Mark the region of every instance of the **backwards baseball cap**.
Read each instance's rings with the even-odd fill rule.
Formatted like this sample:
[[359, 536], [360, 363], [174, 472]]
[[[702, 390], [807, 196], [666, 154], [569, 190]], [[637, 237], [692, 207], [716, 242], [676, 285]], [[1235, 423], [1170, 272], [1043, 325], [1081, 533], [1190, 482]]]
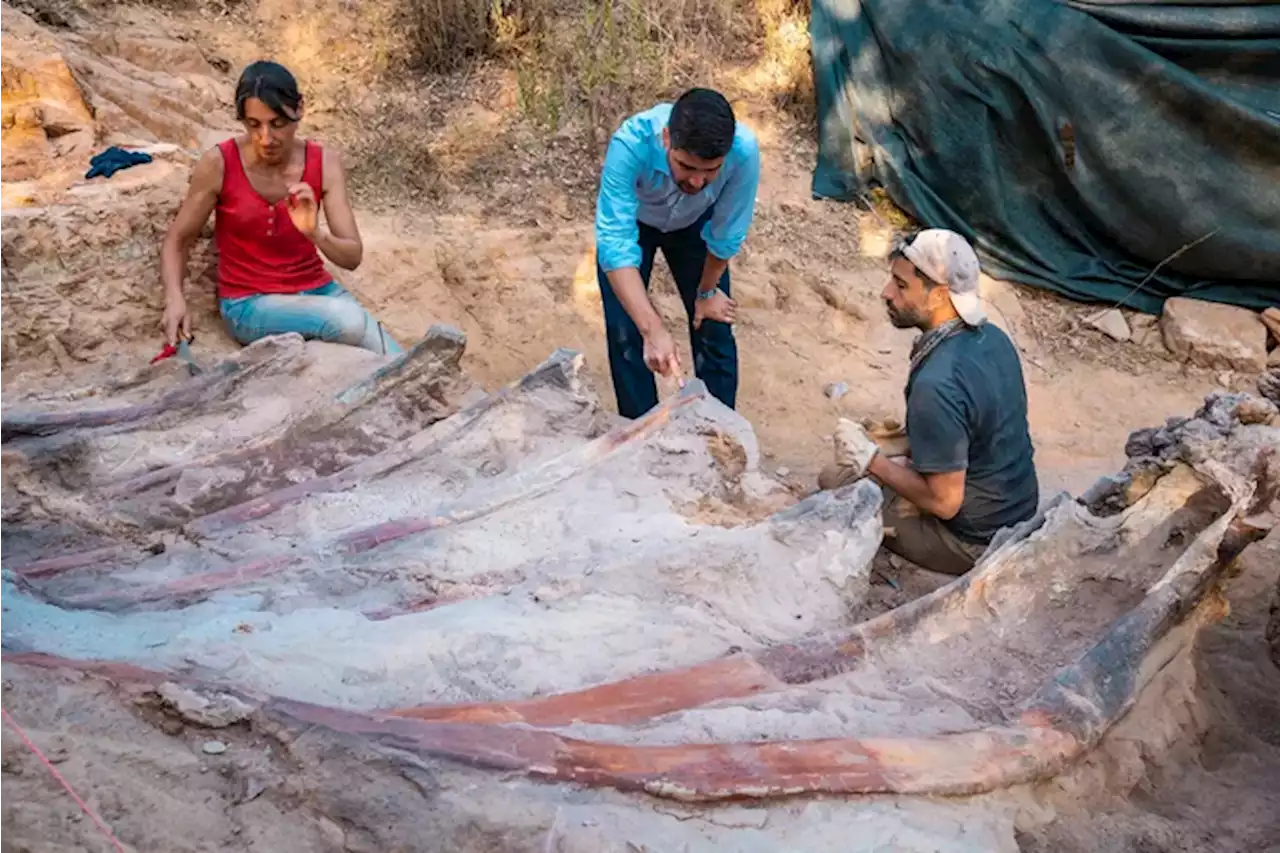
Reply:
[[965, 323], [971, 326], [977, 326], [987, 322], [987, 315], [981, 304], [979, 289], [980, 266], [975, 252], [967, 240], [958, 233], [944, 229], [926, 229], [905, 241], [900, 248], [901, 254], [923, 274], [933, 281], [948, 286], [951, 303]]

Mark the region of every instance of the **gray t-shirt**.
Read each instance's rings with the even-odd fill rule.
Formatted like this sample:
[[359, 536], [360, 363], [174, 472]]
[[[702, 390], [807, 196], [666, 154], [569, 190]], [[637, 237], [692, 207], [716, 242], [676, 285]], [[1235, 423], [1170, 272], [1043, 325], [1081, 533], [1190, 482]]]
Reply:
[[999, 529], [1031, 518], [1038, 507], [1039, 491], [1027, 418], [1027, 397], [1018, 353], [1005, 333], [989, 322], [981, 327], [967, 328], [939, 344], [908, 381], [906, 425], [913, 468], [923, 474], [967, 471], [961, 511], [945, 525], [960, 538], [973, 543], [987, 543]]

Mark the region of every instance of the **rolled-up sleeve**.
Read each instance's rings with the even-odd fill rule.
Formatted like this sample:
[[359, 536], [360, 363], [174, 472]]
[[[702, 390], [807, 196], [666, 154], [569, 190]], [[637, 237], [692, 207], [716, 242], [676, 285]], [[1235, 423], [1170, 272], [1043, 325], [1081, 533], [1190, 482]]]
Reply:
[[710, 252], [717, 258], [728, 260], [738, 253], [748, 233], [752, 220], [759, 181], [760, 163], [758, 144], [754, 136], [747, 137], [741, 151], [741, 158], [728, 178], [722, 192], [717, 200], [714, 213], [703, 229], [702, 236]]
[[628, 267], [639, 267], [642, 259], [637, 218], [639, 204], [635, 189], [638, 172], [642, 160], [635, 141], [627, 138], [624, 130], [614, 135], [608, 147], [604, 162], [597, 202], [595, 228], [597, 260], [606, 272]]

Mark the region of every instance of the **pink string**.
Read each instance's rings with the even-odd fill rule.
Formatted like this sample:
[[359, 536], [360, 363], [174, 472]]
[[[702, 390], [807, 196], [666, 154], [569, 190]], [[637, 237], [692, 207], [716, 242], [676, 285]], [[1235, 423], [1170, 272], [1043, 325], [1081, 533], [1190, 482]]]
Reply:
[[110, 841], [119, 853], [126, 853], [125, 849], [108, 828], [76, 793], [71, 786], [51, 762], [31, 740], [13, 718], [6, 709], [0, 707], [0, 713], [6, 721], [61, 785], [81, 809]]

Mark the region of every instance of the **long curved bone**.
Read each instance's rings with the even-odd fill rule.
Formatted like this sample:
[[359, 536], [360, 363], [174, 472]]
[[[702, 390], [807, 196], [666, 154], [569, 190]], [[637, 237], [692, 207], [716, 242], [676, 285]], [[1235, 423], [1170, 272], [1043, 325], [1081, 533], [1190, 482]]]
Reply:
[[[545, 723], [592, 716], [592, 708], [575, 716], [572, 695], [541, 700], [513, 718], [510, 704], [491, 703], [487, 719], [480, 705], [458, 712], [473, 722], [453, 722], [354, 712], [281, 699], [263, 699], [261, 709], [269, 718], [370, 737], [389, 748], [415, 751], [480, 767], [520, 772], [542, 779], [639, 791], [690, 802], [770, 798], [807, 793], [883, 793], [961, 795], [980, 793], [1049, 776], [1092, 745], [1128, 710], [1149, 680], [1172, 658], [1199, 626], [1226, 613], [1223, 600], [1207, 594], [1235, 554], [1222, 552], [1228, 533], [1247, 502], [1240, 501], [1201, 532], [1138, 606], [1112, 624], [1086, 655], [1055, 673], [1029, 702], [1017, 723], [929, 737], [832, 738], [808, 740], [657, 746], [634, 746], [569, 738], [552, 731], [510, 726], [512, 719], [529, 720], [529, 708], [538, 708]], [[660, 706], [643, 697], [643, 688], [660, 686], [654, 678], [593, 689], [598, 696], [612, 690], [612, 717], [671, 712], [679, 701]], [[39, 655], [6, 656], [6, 662], [73, 667], [155, 684], [173, 677], [114, 664], [73, 662]], [[721, 685], [740, 690], [775, 689], [784, 679], [771, 681], [763, 671], [744, 682], [742, 665], [731, 661], [724, 666]], [[999, 569], [998, 558], [979, 570], [973, 583], [957, 583], [951, 593], [982, 594], [983, 580]], [[829, 641], [825, 647], [853, 652], [867, 632], [859, 632], [858, 643]], [[696, 704], [708, 697], [686, 693], [685, 698]]]

